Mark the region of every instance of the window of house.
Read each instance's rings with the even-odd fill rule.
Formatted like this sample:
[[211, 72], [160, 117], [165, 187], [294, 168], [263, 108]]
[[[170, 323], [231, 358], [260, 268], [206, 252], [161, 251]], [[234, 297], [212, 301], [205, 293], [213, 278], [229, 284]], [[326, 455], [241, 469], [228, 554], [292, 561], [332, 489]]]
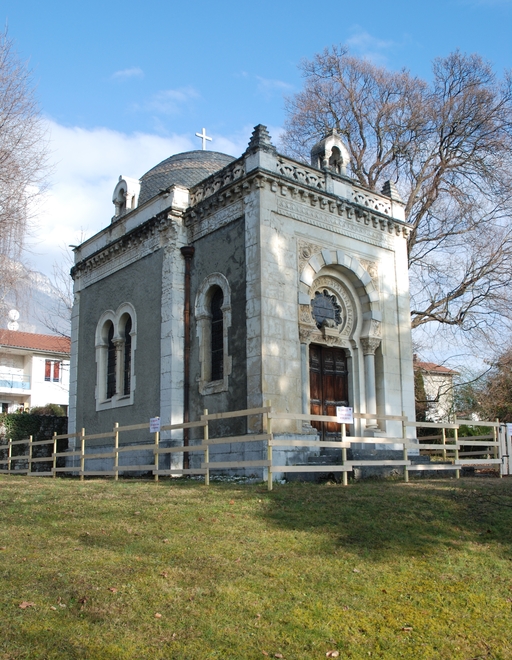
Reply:
[[206, 278], [199, 287], [196, 298], [195, 307], [196, 330], [199, 341], [199, 359], [200, 363], [199, 392], [204, 395], [227, 391], [232, 362], [229, 352], [228, 331], [231, 325], [231, 306], [230, 287], [227, 279], [222, 273], [213, 273]]
[[98, 323], [96, 331], [96, 356], [97, 368], [96, 409], [100, 410], [132, 404], [135, 386], [134, 359], [136, 344], [136, 316], [132, 304], [125, 303], [118, 308], [116, 312], [108, 311], [103, 314]]
[[61, 362], [57, 360], [45, 360], [45, 374], [44, 379], [48, 382], [60, 382], [61, 374]]

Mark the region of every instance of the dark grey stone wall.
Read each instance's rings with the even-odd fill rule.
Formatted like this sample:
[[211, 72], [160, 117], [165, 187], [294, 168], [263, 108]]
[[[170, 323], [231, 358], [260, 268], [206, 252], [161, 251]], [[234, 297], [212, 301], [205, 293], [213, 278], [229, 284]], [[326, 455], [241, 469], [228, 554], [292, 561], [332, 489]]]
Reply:
[[[83, 290], [80, 299], [80, 311], [77, 404], [77, 432], [84, 426], [87, 434], [105, 432], [111, 429], [116, 421], [122, 426], [142, 423], [159, 414], [160, 404], [160, 358], [162, 250], [158, 251], [118, 271]], [[134, 357], [136, 382], [133, 405], [96, 412], [95, 392], [97, 368], [96, 362], [95, 335], [97, 324], [102, 314], [109, 309], [115, 311], [121, 304], [128, 302], [133, 305], [137, 316], [137, 337]], [[121, 434], [120, 443], [151, 442], [153, 437], [147, 432], [138, 431]]]
[[[232, 358], [232, 370], [229, 380], [229, 391], [205, 395], [199, 393], [198, 383], [200, 375], [199, 348], [195, 319], [191, 317], [190, 394], [190, 419], [198, 419], [205, 407], [211, 413], [245, 409], [247, 405], [246, 352], [246, 279], [245, 256], [245, 224], [242, 218], [198, 240], [194, 245], [195, 251], [191, 273], [191, 304], [194, 305], [198, 288], [206, 277], [215, 272], [220, 272], [227, 278], [231, 291], [232, 317], [228, 335], [229, 354]], [[242, 417], [210, 424], [210, 437], [227, 435], [242, 434], [246, 432], [246, 418]], [[241, 457], [246, 454], [246, 460], [257, 457], [248, 454], [255, 453], [255, 445], [244, 447], [241, 442], [230, 447], [226, 446], [211, 449], [211, 455], [215, 455], [215, 460], [235, 460], [235, 456]]]

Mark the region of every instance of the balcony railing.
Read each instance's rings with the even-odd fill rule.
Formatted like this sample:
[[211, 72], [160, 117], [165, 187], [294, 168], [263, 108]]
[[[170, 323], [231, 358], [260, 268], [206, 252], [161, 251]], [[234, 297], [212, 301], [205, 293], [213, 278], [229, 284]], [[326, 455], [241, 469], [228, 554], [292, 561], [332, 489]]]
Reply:
[[4, 388], [22, 390], [30, 390], [30, 376], [22, 374], [13, 374], [5, 372], [0, 372], [0, 388]]

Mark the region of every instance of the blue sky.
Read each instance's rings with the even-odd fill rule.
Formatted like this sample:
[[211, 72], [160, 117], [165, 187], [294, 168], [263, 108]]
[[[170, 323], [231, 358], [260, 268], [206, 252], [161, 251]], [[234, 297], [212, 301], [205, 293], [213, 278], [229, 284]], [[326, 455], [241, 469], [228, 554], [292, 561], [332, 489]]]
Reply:
[[3, 0], [0, 9], [21, 58], [29, 61], [37, 86], [37, 95], [48, 126], [53, 165], [52, 187], [38, 212], [29, 260], [33, 267], [48, 274], [62, 247], [92, 234], [108, 224], [113, 213], [111, 196], [119, 174], [138, 177], [165, 157], [180, 151], [201, 147], [194, 133], [204, 126], [214, 139], [209, 148], [237, 155], [245, 149], [253, 126], [264, 122], [276, 140], [284, 121], [284, 96], [300, 90], [302, 83], [298, 63], [326, 47], [340, 42], [350, 45], [352, 52], [393, 69], [405, 68], [428, 78], [432, 59], [455, 50], [478, 52], [493, 63], [499, 73], [512, 65], [512, 0], [432, 0], [428, 2], [368, 2], [261, 0], [253, 3], [228, 0], [176, 2], [115, 2], [91, 0], [85, 4], [51, 0]]
[[508, 0], [452, 0], [423, 2], [368, 2], [261, 0], [254, 3], [227, 0], [176, 2], [115, 2], [91, 0], [85, 4], [61, 1], [4, 0], [1, 5], [11, 33], [23, 58], [29, 59], [38, 83], [38, 93], [44, 113], [63, 126], [88, 128], [105, 127], [127, 133], [146, 132], [167, 136], [193, 134], [205, 124], [210, 133], [237, 139], [257, 122], [279, 127], [283, 121], [283, 95], [299, 90], [302, 82], [296, 64], [333, 43], [349, 43], [354, 53], [367, 56], [392, 68], [406, 67], [420, 75], [429, 76], [432, 58], [445, 55], [456, 48], [469, 52], [476, 51], [493, 62], [499, 71], [512, 65], [512, 2]]

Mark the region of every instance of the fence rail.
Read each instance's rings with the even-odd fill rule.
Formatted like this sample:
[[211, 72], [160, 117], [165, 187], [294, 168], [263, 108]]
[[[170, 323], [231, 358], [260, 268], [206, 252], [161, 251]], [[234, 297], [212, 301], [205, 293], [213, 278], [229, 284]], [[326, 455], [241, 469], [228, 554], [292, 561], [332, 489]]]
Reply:
[[[409, 421], [405, 415], [396, 416], [355, 413], [354, 419], [400, 422], [403, 431], [400, 437], [347, 436], [347, 424], [339, 424], [339, 437], [334, 440], [319, 440], [301, 437], [276, 437], [273, 431], [273, 420], [281, 420], [338, 423], [336, 416], [276, 412], [269, 403], [263, 407], [219, 413], [209, 413], [205, 410], [198, 421], [161, 425], [159, 431], [152, 431], [152, 442], [120, 445], [120, 436], [135, 431], [149, 431], [149, 423], [120, 426], [117, 422], [110, 431], [86, 435], [85, 429], [71, 434], [54, 434], [51, 439], [34, 441], [31, 435], [27, 440], [8, 440], [0, 449], [0, 473], [55, 477], [60, 473], [70, 473], [79, 476], [80, 480], [90, 476], [113, 476], [117, 481], [121, 472], [150, 472], [156, 482], [160, 476], [201, 475], [209, 485], [211, 470], [237, 470], [251, 468], [263, 468], [267, 470], [268, 489], [272, 489], [273, 479], [276, 473], [341, 473], [344, 486], [348, 483], [348, 473], [359, 467], [397, 468], [403, 471], [404, 480], [408, 481], [410, 471], [453, 471], [458, 479], [463, 466], [499, 468], [500, 476], [512, 473], [512, 448], [511, 435], [498, 420], [492, 422], [456, 419], [454, 423], [441, 423]], [[274, 448], [306, 448], [339, 450], [338, 460], [332, 459], [331, 464], [279, 465], [274, 456]], [[258, 415], [262, 418], [262, 432], [239, 435], [209, 438], [210, 422], [242, 417], [251, 418]], [[263, 443], [263, 458], [252, 460], [218, 461], [210, 459], [210, 448], [237, 443], [256, 443]], [[348, 452], [354, 444], [395, 445], [402, 458], [375, 460], [348, 458]], [[204, 437], [196, 444], [160, 446], [161, 432], [182, 430], [202, 427]], [[160, 467], [160, 456], [202, 452], [200, 467]], [[120, 464], [120, 457], [131, 452], [146, 452], [153, 455], [152, 460], [137, 464]], [[459, 429], [463, 426], [491, 428], [490, 434], [459, 437]], [[88, 469], [88, 460], [112, 459], [111, 469]], [[79, 443], [79, 449], [57, 452], [57, 441], [68, 439]], [[101, 439], [112, 439], [114, 444], [103, 451], [95, 451], [88, 442]], [[417, 438], [408, 437], [409, 429], [438, 429], [439, 433]], [[49, 456], [33, 456], [33, 449], [49, 445]], [[416, 462], [414, 457], [423, 453], [436, 459], [427, 463]], [[58, 458], [74, 459], [78, 465], [57, 466]], [[13, 453], [13, 448], [27, 446], [27, 453], [20, 455]], [[49, 463], [52, 468], [44, 470], [33, 470], [34, 465]], [[460, 451], [469, 446], [470, 451]]]

